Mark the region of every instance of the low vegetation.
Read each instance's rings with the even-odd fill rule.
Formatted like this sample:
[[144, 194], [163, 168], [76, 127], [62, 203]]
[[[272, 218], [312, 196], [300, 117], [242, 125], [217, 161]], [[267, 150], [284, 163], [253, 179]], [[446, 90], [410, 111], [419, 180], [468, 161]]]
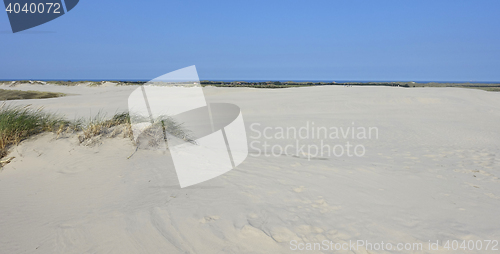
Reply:
[[[72, 133], [79, 132], [78, 136], [80, 143], [90, 140], [94, 137], [109, 133], [113, 126], [125, 125], [118, 133], [125, 133], [124, 136], [131, 136], [130, 125], [130, 121], [127, 113], [116, 114], [113, 118], [107, 120], [98, 116], [88, 121], [80, 120], [72, 121], [68, 121], [54, 114], [47, 113], [40, 109], [34, 109], [29, 106], [19, 107], [11, 107], [4, 104], [0, 106], [0, 158], [6, 156], [10, 146], [15, 145], [28, 138], [43, 132], [53, 132], [59, 135], [69, 132]], [[114, 137], [118, 132], [117, 130], [113, 135]]]
[[44, 92], [34, 91], [30, 91], [10, 90], [0, 89], [0, 101], [12, 100], [33, 99], [40, 99], [53, 98], [65, 96], [65, 94], [64, 93]]
[[[7, 159], [3, 159], [8, 153], [9, 148], [35, 135], [45, 132], [52, 132], [56, 134], [58, 139], [61, 136], [70, 137], [73, 133], [78, 137], [78, 141], [81, 145], [90, 146], [100, 143], [102, 138], [111, 138], [123, 133], [123, 138], [128, 138], [132, 139], [133, 136], [130, 117], [129, 113], [119, 113], [110, 118], [106, 118], [104, 115], [100, 114], [90, 119], [81, 119], [72, 121], [68, 121], [54, 114], [44, 112], [41, 108], [35, 109], [29, 106], [9, 106], [4, 103], [0, 107], [0, 160], [0, 167], [12, 160], [12, 158]], [[164, 117], [162, 121], [157, 121], [150, 127], [145, 129], [135, 144], [138, 147], [151, 147], [166, 137], [162, 134], [166, 131], [175, 136], [188, 142], [195, 143], [190, 137], [189, 131], [185, 130], [182, 125], [168, 117]]]
[[[103, 115], [99, 114], [85, 123], [84, 121], [80, 120], [75, 122], [74, 125], [77, 126], [76, 130], [81, 131], [80, 135], [78, 137], [80, 143], [92, 144], [94, 137], [100, 137], [103, 135], [107, 135], [113, 137], [120, 133], [124, 133], [124, 137], [131, 137], [132, 133], [130, 125], [130, 118], [128, 113], [120, 113], [115, 115], [110, 119], [106, 119]], [[118, 129], [114, 127], [125, 125], [125, 128]]]
[[[286, 88], [312, 86], [324, 86], [328, 85], [337, 86], [386, 86], [411, 88], [416, 87], [452, 87], [478, 89], [489, 91], [500, 91], [500, 83], [487, 83], [457, 82], [345, 82], [323, 81], [319, 82], [305, 81], [288, 81], [284, 82], [280, 81], [222, 81], [204, 80], [199, 83], [203, 86], [230, 87], [274, 88]], [[4, 85], [15, 86], [19, 84], [47, 84], [67, 86], [85, 85], [93, 87], [98, 87], [108, 82], [113, 83], [118, 86], [139, 85], [143, 85], [148, 82], [140, 81], [120, 81], [116, 80], [104, 81], [44, 81], [19, 80], [17, 81], [0, 81], [0, 85]]]
[[500, 91], [500, 83], [457, 83], [435, 82], [338, 82], [301, 82], [289, 81], [285, 82], [275, 81], [261, 81], [257, 82], [237, 81], [228, 82], [222, 81], [209, 81], [205, 80], [200, 82], [202, 86], [231, 87], [242, 87], [265, 88], [287, 88], [294, 87], [317, 86], [380, 86], [403, 87], [409, 88], [416, 87], [451, 87], [466, 88], [479, 89], [487, 91]]
[[7, 153], [7, 150], [10, 145], [16, 144], [29, 137], [45, 131], [55, 131], [63, 126], [69, 126], [70, 123], [52, 114], [45, 113], [40, 109], [33, 109], [29, 107], [9, 107], [4, 104], [0, 106], [0, 158], [4, 157]]
[[469, 87], [467, 88], [471, 88], [483, 90], [493, 92], [500, 92], [500, 86], [498, 87], [482, 87], [479, 86], [475, 87]]

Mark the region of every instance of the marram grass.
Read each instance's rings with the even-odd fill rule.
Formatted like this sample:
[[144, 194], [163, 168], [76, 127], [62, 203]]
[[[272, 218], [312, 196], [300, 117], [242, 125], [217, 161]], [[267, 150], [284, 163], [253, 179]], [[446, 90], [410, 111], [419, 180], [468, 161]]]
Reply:
[[[129, 113], [120, 113], [116, 114], [111, 118], [106, 118], [101, 114], [89, 119], [80, 119], [72, 121], [68, 121], [57, 115], [45, 112], [40, 108], [36, 109], [29, 106], [9, 106], [4, 103], [0, 105], [0, 159], [6, 156], [10, 147], [18, 144], [22, 141], [32, 136], [45, 132], [52, 132], [56, 133], [58, 137], [63, 132], [69, 132], [73, 133], [78, 132], [78, 139], [81, 144], [92, 142], [93, 137], [113, 137], [115, 132], [123, 133], [125, 137], [132, 138], [131, 122]], [[187, 130], [180, 124], [168, 117], [164, 117], [162, 121], [155, 121], [161, 124], [162, 133], [166, 131], [179, 138], [181, 138], [189, 142], [196, 143], [191, 139], [189, 130]], [[124, 128], [113, 128], [123, 124]], [[135, 146], [139, 147], [139, 143], [136, 142]], [[0, 168], [4, 162], [0, 161]], [[149, 134], [146, 129], [145, 134]]]
[[58, 135], [65, 131], [80, 132], [79, 138], [81, 143], [90, 138], [104, 134], [112, 127], [123, 124], [130, 125], [130, 121], [128, 113], [123, 113], [117, 114], [110, 119], [106, 119], [100, 115], [86, 121], [81, 119], [73, 121], [68, 121], [54, 114], [43, 112], [41, 108], [35, 109], [29, 106], [8, 106], [3, 103], [0, 107], [0, 158], [6, 156], [10, 146], [19, 144], [22, 141], [30, 137], [43, 132], [56, 132]]
[[8, 147], [11, 145], [17, 144], [23, 140], [29, 137], [45, 131], [53, 131], [64, 126], [66, 126], [70, 123], [55, 115], [43, 112], [41, 109], [34, 109], [29, 106], [19, 107], [13, 107], [2, 104], [0, 107], [0, 158], [6, 155]]

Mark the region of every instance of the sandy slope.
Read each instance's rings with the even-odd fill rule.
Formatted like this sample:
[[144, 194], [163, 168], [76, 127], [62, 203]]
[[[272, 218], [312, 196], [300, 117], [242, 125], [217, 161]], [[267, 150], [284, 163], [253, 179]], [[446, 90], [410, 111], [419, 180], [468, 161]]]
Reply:
[[9, 103], [26, 105], [30, 104], [36, 107], [43, 107], [48, 110], [58, 113], [70, 119], [81, 118], [88, 118], [99, 113], [103, 115], [111, 116], [118, 112], [123, 112], [127, 110], [127, 96], [139, 86], [118, 86], [106, 85], [97, 87], [93, 87], [84, 85], [72, 86], [44, 85], [39, 85], [21, 84], [14, 86], [0, 85], [0, 89], [7, 89], [28, 91], [29, 90], [65, 93], [69, 96], [57, 98], [23, 101], [25, 100], [15, 101], [9, 101]]
[[[428, 241], [465, 240], [500, 240], [500, 131], [500, 93], [451, 88], [329, 87], [264, 90], [242, 88], [205, 88], [207, 101], [235, 103], [242, 108], [249, 138], [255, 134], [250, 128], [251, 123], [260, 123], [262, 127], [291, 126], [302, 127], [309, 121], [321, 126], [375, 126], [380, 132], [378, 140], [362, 140], [366, 148], [365, 157], [317, 157], [309, 160], [305, 154], [288, 153], [275, 157], [270, 154], [257, 155], [256, 149], [251, 149], [251, 155], [236, 169], [220, 177], [188, 188], [180, 189], [168, 152], [139, 151], [127, 161], [134, 148], [130, 140], [123, 138], [104, 139], [101, 144], [93, 147], [79, 146], [76, 136], [57, 138], [52, 134], [44, 134], [22, 143], [10, 153], [17, 158], [5, 167], [0, 175], [0, 253], [291, 253], [289, 241], [320, 242], [326, 239], [335, 243], [363, 240], [371, 242], [423, 243], [425, 253]], [[46, 109], [73, 117], [87, 116], [102, 109], [110, 114], [127, 109], [126, 99], [133, 87], [68, 87], [22, 85], [20, 89], [53, 91], [79, 94], [70, 97], [32, 101], [14, 101], [19, 104], [44, 105]], [[291, 139], [272, 139], [267, 142], [284, 146], [296, 142]], [[361, 249], [356, 253], [367, 253]]]

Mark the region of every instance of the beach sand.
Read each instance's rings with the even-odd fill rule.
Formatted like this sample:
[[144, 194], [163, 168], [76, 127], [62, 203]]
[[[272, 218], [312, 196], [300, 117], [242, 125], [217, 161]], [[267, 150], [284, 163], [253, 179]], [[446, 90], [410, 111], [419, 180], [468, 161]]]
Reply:
[[[443, 248], [446, 240], [500, 240], [500, 94], [471, 89], [449, 88], [345, 87], [328, 86], [281, 89], [225, 88], [204, 87], [207, 102], [233, 103], [241, 108], [245, 122], [249, 144], [255, 142], [246, 160], [236, 168], [222, 176], [181, 190], [168, 151], [139, 150], [129, 159], [135, 148], [130, 139], [121, 137], [105, 138], [93, 146], [80, 145], [76, 134], [61, 136], [51, 133], [45, 133], [26, 140], [11, 149], [8, 157], [16, 157], [0, 171], [0, 253], [294, 253], [291, 243], [320, 243], [325, 240], [340, 243], [367, 241], [371, 243], [422, 243], [423, 251], [416, 253], [450, 253]], [[46, 85], [21, 85], [14, 87], [0, 86], [1, 89], [35, 90], [67, 93], [66, 97], [37, 100], [9, 101], [14, 105], [30, 105], [63, 115], [68, 119], [87, 118], [100, 113], [108, 116], [127, 110], [127, 97], [137, 86], [70, 87]], [[377, 127], [378, 138], [328, 140], [324, 142], [362, 144], [366, 150], [365, 156], [313, 156], [291, 149], [278, 155], [258, 150], [263, 141], [282, 147], [296, 143], [294, 138], [256, 138], [257, 131], [269, 127], [269, 135], [279, 127], [301, 127], [315, 123], [314, 127]], [[360, 249], [343, 253], [401, 253], [397, 251]], [[439, 240], [440, 251], [428, 251], [428, 243]], [[332, 253], [316, 249], [305, 253]], [[466, 253], [486, 253], [472, 249]], [[300, 140], [316, 144], [319, 140]]]

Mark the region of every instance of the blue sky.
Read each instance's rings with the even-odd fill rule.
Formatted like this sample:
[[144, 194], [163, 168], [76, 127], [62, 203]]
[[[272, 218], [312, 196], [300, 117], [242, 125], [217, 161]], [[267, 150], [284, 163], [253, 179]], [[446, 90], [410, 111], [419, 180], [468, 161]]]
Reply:
[[267, 1], [218, 1], [166, 0], [153, 1], [111, 0], [94, 1], [82, 0], [73, 10], [58, 19], [23, 32], [12, 34], [6, 12], [0, 13], [0, 79], [151, 79], [171, 71], [196, 64], [201, 79], [224, 80], [366, 80], [443, 81], [500, 81], [500, 1], [425, 0], [411, 1], [389, 0]]

